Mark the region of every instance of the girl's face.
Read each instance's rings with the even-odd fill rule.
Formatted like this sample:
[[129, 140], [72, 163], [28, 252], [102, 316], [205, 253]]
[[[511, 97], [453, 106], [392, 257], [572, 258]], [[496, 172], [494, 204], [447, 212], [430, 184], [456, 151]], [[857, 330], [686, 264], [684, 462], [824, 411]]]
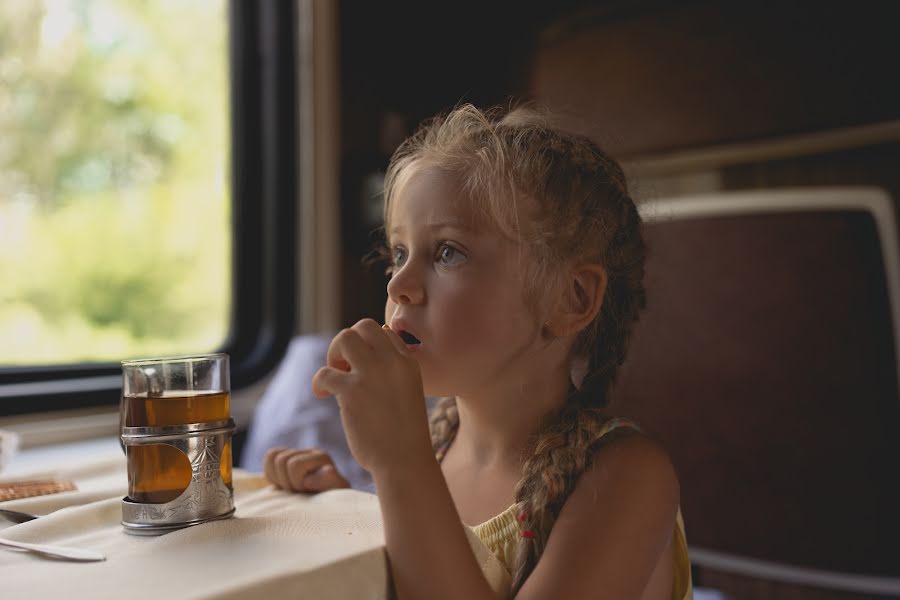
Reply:
[[393, 274], [387, 286], [388, 298], [385, 310], [385, 321], [394, 331], [411, 333], [420, 343], [407, 346], [420, 365], [426, 396], [465, 395], [497, 381], [498, 377], [513, 375], [538, 339], [539, 324], [524, 302], [522, 264], [527, 256], [525, 248], [503, 236], [495, 226], [478, 217], [449, 176], [434, 168], [427, 168], [413, 174], [392, 198], [387, 239], [392, 252]]

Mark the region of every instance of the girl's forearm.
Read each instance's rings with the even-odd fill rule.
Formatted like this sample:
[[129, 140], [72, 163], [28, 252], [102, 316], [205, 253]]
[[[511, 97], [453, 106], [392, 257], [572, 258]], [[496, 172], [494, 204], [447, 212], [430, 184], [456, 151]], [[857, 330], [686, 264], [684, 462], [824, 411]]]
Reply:
[[383, 517], [387, 551], [398, 595], [401, 600], [434, 599], [443, 598], [481, 600], [496, 599], [475, 558], [437, 462], [431, 459], [414, 468], [407, 467], [387, 468], [373, 475]]

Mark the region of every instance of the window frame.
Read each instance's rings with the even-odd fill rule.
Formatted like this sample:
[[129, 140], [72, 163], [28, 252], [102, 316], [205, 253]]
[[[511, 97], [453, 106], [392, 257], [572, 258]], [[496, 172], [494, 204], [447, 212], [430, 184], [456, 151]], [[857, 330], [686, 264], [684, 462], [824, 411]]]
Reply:
[[[221, 347], [209, 350], [229, 353], [231, 359], [232, 389], [245, 387], [265, 376], [283, 356], [294, 329], [296, 220], [298, 147], [297, 134], [297, 4], [290, 0], [266, 0], [259, 2], [227, 1], [231, 143], [232, 261], [232, 303], [228, 335]], [[0, 368], [0, 417], [118, 404], [121, 393], [121, 368], [118, 362], [110, 363], [9, 367]]]

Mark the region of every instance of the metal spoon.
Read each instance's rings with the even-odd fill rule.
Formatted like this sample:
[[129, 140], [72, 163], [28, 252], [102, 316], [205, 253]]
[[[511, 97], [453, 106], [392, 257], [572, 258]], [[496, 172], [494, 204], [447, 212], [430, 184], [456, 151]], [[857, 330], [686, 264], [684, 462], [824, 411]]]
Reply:
[[105, 561], [106, 559], [105, 555], [95, 551], [68, 547], [26, 543], [4, 539], [0, 538], [0, 546], [4, 546], [36, 552], [47, 556], [82, 562]]
[[22, 512], [6, 509], [0, 509], [0, 516], [6, 517], [7, 519], [16, 523], [22, 523], [33, 520], [37, 518], [37, 516]]

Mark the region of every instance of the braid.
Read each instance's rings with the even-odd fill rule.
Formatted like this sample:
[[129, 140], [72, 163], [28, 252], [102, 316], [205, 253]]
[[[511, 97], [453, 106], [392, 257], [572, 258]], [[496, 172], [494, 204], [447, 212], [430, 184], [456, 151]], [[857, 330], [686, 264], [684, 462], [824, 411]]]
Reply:
[[592, 458], [597, 449], [626, 433], [623, 429], [597, 440], [606, 420], [599, 410], [608, 404], [610, 388], [626, 355], [627, 342], [647, 298], [643, 282], [646, 250], [639, 213], [628, 191], [625, 176], [620, 166], [588, 139], [545, 129], [533, 143], [545, 150], [544, 193], [550, 208], [543, 236], [539, 236], [537, 270], [531, 275], [534, 282], [543, 280], [541, 270], [572, 256], [599, 258], [607, 273], [607, 286], [600, 311], [595, 321], [577, 335], [572, 348], [573, 367], [580, 360], [587, 364], [584, 378], [573, 378], [568, 400], [558, 415], [538, 432], [523, 467], [523, 476], [516, 486], [515, 497], [520, 509], [522, 536], [513, 575], [512, 595], [516, 594], [537, 564], [547, 541], [541, 537], [549, 531], [581, 476], [591, 465]]
[[459, 421], [458, 411], [455, 397], [444, 397], [439, 400], [432, 412], [429, 418], [429, 426], [431, 435], [432, 445], [435, 454], [439, 456], [439, 461], [455, 436]]
[[596, 409], [582, 407], [578, 401], [571, 400], [554, 422], [545, 427], [536, 438], [532, 446], [532, 451], [523, 468], [524, 475], [516, 486], [515, 498], [520, 510], [519, 519], [523, 533], [532, 532], [537, 535], [522, 536], [513, 576], [513, 581], [510, 596], [515, 596], [536, 565], [544, 549], [545, 540], [540, 536], [551, 529], [565, 502], [571, 494], [582, 474], [591, 466], [594, 453], [602, 446], [628, 432], [619, 429], [598, 439], [600, 432], [608, 419]]

